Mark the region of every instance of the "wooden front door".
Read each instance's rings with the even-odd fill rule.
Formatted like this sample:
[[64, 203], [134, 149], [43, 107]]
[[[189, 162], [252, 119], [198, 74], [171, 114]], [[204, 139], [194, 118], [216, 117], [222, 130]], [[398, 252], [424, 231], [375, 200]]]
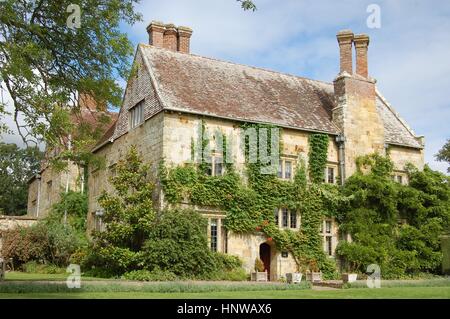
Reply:
[[266, 244], [268, 243], [264, 243], [260, 245], [260, 258], [262, 261], [264, 265], [264, 267], [268, 274], [268, 279], [270, 282], [270, 272], [271, 254], [271, 250], [270, 245]]

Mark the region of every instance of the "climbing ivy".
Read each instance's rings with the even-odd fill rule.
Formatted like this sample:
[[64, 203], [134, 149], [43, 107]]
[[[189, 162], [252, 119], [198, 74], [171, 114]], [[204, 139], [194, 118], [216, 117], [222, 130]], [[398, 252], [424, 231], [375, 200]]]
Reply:
[[324, 179], [324, 174], [327, 161], [327, 156], [329, 139], [328, 135], [319, 133], [314, 133], [309, 136], [309, 168], [310, 178], [312, 182], [317, 183], [321, 183]]
[[[313, 183], [307, 183], [307, 173], [304, 159], [299, 155], [295, 171], [295, 177], [292, 181], [277, 179], [275, 168], [271, 174], [263, 174], [261, 168], [267, 165], [259, 156], [261, 147], [267, 147], [267, 155], [271, 155], [273, 151], [269, 145], [261, 145], [259, 130], [263, 128], [268, 130], [267, 142], [271, 140], [271, 130], [274, 126], [260, 124], [246, 123], [241, 126], [241, 133], [250, 128], [256, 131], [256, 148], [258, 156], [256, 161], [249, 161], [250, 146], [251, 140], [247, 136], [242, 136], [246, 161], [246, 169], [247, 181], [243, 181], [242, 177], [235, 171], [233, 165], [229, 164], [223, 176], [209, 176], [205, 174], [202, 161], [197, 165], [191, 164], [169, 168], [162, 163], [160, 167], [160, 179], [167, 201], [172, 204], [187, 202], [196, 205], [217, 207], [224, 210], [227, 214], [224, 226], [229, 230], [239, 233], [263, 233], [269, 241], [273, 241], [279, 250], [290, 252], [297, 264], [299, 270], [304, 270], [316, 264], [326, 277], [334, 276], [335, 270], [335, 265], [333, 261], [327, 258], [322, 248], [322, 239], [319, 233], [320, 224], [325, 216], [335, 216], [338, 204], [342, 199], [336, 186], [315, 183], [318, 179], [317, 169], [324, 167], [323, 154], [327, 155], [328, 137], [322, 134], [316, 134], [310, 141], [310, 149], [314, 159], [309, 161], [309, 167], [314, 169], [313, 173], [309, 171], [309, 176], [315, 176]], [[275, 223], [274, 210], [282, 207], [297, 211], [301, 217], [301, 226], [299, 230], [281, 229]], [[202, 126], [201, 140], [197, 142], [202, 151], [208, 147], [209, 139], [205, 134], [203, 121]], [[224, 137], [224, 159], [228, 150], [226, 139]], [[279, 143], [280, 150], [283, 144]]]

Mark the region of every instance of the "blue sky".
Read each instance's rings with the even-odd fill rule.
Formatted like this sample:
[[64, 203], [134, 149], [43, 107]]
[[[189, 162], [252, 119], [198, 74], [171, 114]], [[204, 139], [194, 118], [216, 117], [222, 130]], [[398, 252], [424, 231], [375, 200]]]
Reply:
[[[434, 161], [434, 155], [450, 136], [450, 1], [432, 0], [388, 0], [384, 1], [344, 0], [254, 0], [258, 8], [256, 12], [243, 11], [235, 0], [142, 0], [136, 9], [143, 14], [143, 21], [132, 26], [123, 25], [123, 29], [135, 45], [148, 42], [146, 27], [152, 19], [191, 27], [194, 31], [191, 41], [191, 52], [197, 54], [330, 82], [337, 76], [339, 65], [338, 47], [335, 35], [341, 29], [351, 29], [356, 33], [368, 33], [371, 39], [369, 50], [369, 74], [378, 80], [377, 86], [381, 92], [418, 135], [426, 135], [426, 160], [432, 168], [445, 172], [448, 164]], [[381, 29], [369, 29], [366, 22], [369, 15], [366, 8], [371, 4], [378, 4], [381, 10]]]
[[[149, 42], [145, 28], [151, 20], [156, 20], [189, 26], [194, 30], [191, 42], [192, 53], [265, 68], [320, 80], [331, 82], [338, 73], [338, 48], [335, 35], [341, 29], [351, 29], [356, 33], [367, 33], [371, 39], [369, 50], [369, 74], [376, 79], [379, 90], [414, 130], [417, 135], [426, 135], [426, 160], [432, 168], [445, 172], [447, 164], [434, 161], [434, 155], [450, 136], [450, 1], [400, 0], [378, 1], [344, 0], [286, 0], [282, 1], [268, 0], [254, 0], [259, 10], [255, 12], [243, 11], [235, 0], [182, 0], [154, 1], [142, 1], [137, 8], [143, 15], [143, 22], [130, 27], [123, 27], [134, 44]], [[378, 4], [381, 10], [381, 29], [368, 28], [366, 21], [369, 15], [366, 8], [371, 4]]]

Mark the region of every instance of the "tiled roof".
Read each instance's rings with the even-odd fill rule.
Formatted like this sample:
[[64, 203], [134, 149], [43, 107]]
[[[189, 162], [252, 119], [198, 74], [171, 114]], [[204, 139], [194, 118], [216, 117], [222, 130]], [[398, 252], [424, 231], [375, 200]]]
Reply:
[[[242, 121], [267, 123], [304, 130], [323, 132], [331, 134], [339, 134], [339, 128], [332, 122], [331, 111], [334, 106], [334, 89], [333, 84], [262, 69], [189, 54], [181, 53], [142, 44], [138, 46], [150, 73], [155, 88], [164, 109], [193, 113]], [[377, 109], [384, 123], [386, 143], [395, 144], [417, 148], [423, 147], [413, 132], [381, 95], [377, 92]], [[98, 148], [113, 136], [115, 128], [111, 127], [93, 149]]]
[[164, 108], [227, 118], [245, 121], [270, 123], [282, 126], [338, 134], [339, 130], [331, 121], [331, 110], [334, 106], [333, 87], [326, 83], [252, 67], [217, 60], [189, 54], [185, 54], [162, 49], [147, 45], [139, 45], [152, 72], [163, 100]]

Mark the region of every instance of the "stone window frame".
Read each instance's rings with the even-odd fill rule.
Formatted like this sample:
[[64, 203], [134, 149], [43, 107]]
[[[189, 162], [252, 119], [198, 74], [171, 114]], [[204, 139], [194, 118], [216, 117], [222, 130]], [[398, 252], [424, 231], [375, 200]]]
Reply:
[[137, 103], [132, 107], [128, 110], [128, 126], [129, 130], [132, 130], [138, 127], [144, 123], [144, 113], [145, 99], [143, 99]]
[[[335, 235], [335, 230], [336, 224], [334, 218], [326, 218], [322, 220], [319, 231], [321, 238], [322, 236], [323, 249], [327, 256], [330, 257], [334, 257], [335, 255], [335, 247], [337, 243], [337, 239]], [[327, 231], [328, 229], [327, 225], [330, 225], [329, 230], [330, 231]], [[330, 243], [330, 247], [328, 246]]]
[[392, 180], [403, 185], [407, 185], [409, 184], [408, 175], [406, 171], [400, 170], [394, 170], [392, 175], [391, 176]]
[[[285, 229], [293, 229], [297, 230], [300, 229], [301, 218], [299, 213], [297, 211], [289, 209], [286, 207], [280, 207], [274, 209], [274, 213], [275, 222], [278, 228]], [[287, 226], [283, 226], [283, 210], [286, 210], [287, 214], [287, 218], [286, 223], [287, 221]], [[291, 219], [292, 217], [292, 213], [295, 213], [296, 221], [296, 227], [291, 227], [292, 223]], [[275, 212], [276, 210], [277, 212], [276, 214]]]
[[[207, 175], [212, 176], [223, 176], [225, 173], [225, 167], [224, 162], [223, 155], [218, 153], [213, 153], [210, 157], [210, 162], [211, 166], [210, 167], [210, 172], [212, 173], [207, 173]], [[216, 159], [217, 159], [220, 158], [223, 160], [218, 164], [221, 164], [221, 174], [219, 175], [216, 174]]]
[[[297, 157], [293, 155], [282, 155], [279, 160], [279, 164], [277, 170], [277, 178], [281, 179], [282, 180], [293, 180], [294, 178], [294, 174], [296, 166], [296, 162]], [[290, 172], [290, 177], [286, 179], [286, 162], [290, 162], [291, 163]], [[281, 170], [280, 172], [280, 168], [281, 166]], [[281, 177], [280, 175], [281, 172]]]
[[217, 236], [216, 240], [217, 240], [216, 252], [227, 253], [228, 249], [228, 232], [224, 226], [224, 221], [226, 217], [224, 214], [207, 212], [209, 213], [202, 213], [202, 216], [207, 219], [207, 232], [208, 246], [210, 250], [212, 248], [211, 235], [211, 224], [212, 220], [216, 220], [217, 226]]
[[[338, 163], [328, 161], [325, 168], [324, 175], [324, 183], [333, 184], [336, 184], [338, 176]], [[329, 169], [333, 169], [333, 182], [331, 183], [329, 181]]]

